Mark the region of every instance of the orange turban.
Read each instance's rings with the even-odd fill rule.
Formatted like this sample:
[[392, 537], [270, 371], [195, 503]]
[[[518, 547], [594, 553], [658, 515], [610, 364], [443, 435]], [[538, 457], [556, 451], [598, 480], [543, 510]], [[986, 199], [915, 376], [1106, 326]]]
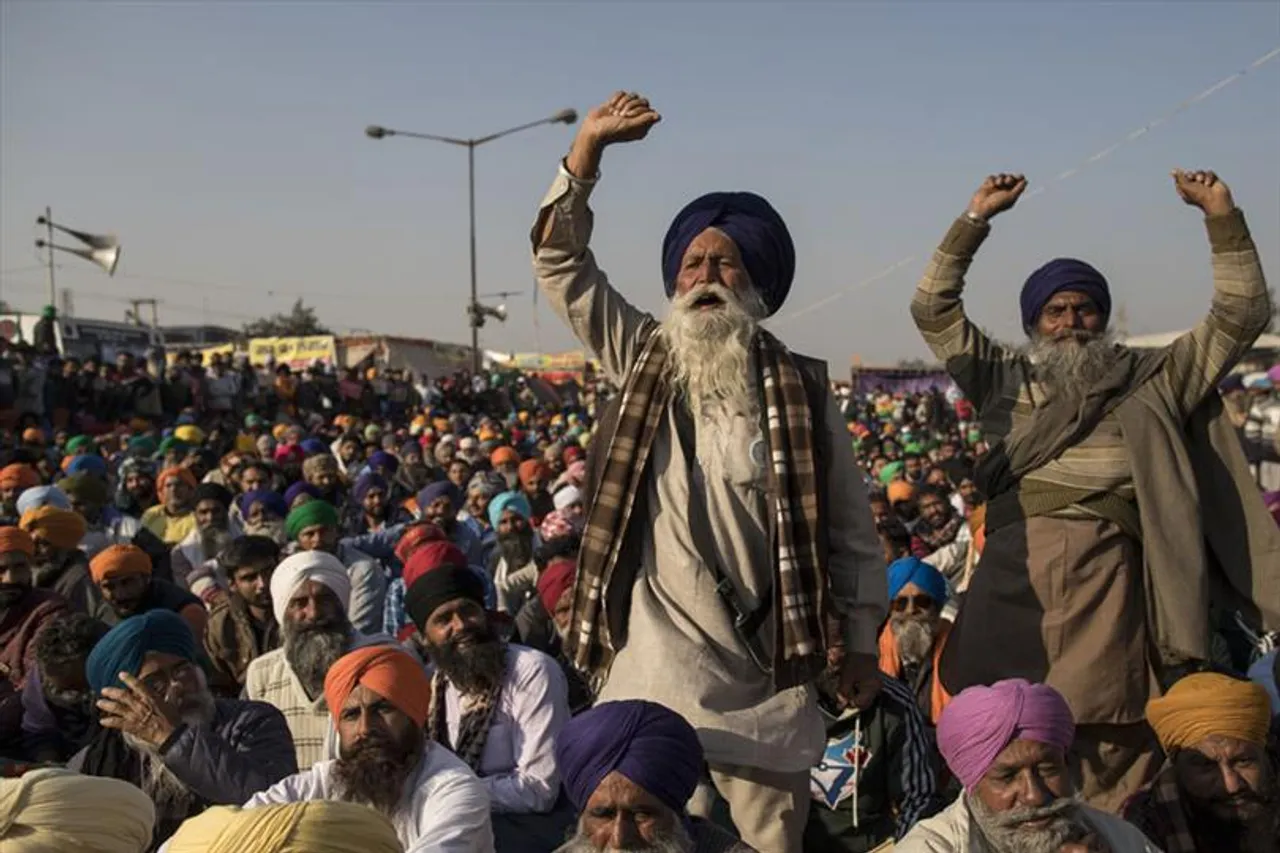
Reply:
[[1146, 717], [1166, 752], [1194, 746], [1210, 736], [1226, 736], [1265, 747], [1271, 720], [1271, 711], [1267, 692], [1261, 685], [1212, 672], [1203, 672], [1190, 675], [1178, 681], [1165, 696], [1149, 701], [1146, 707]]
[[891, 482], [887, 485], [886, 492], [887, 497], [891, 506], [901, 502], [909, 502], [914, 498], [915, 490], [911, 484], [900, 480], [896, 480]]
[[19, 526], [36, 540], [44, 540], [63, 550], [70, 550], [76, 548], [87, 531], [87, 525], [82, 516], [72, 511], [45, 505], [28, 511], [22, 515]]
[[196, 488], [198, 484], [194, 475], [190, 470], [184, 467], [172, 467], [161, 472], [157, 479], [156, 483], [158, 492], [163, 492], [168, 481], [174, 478], [177, 478], [188, 484], [192, 489]]
[[40, 477], [34, 468], [29, 465], [21, 463], [13, 463], [0, 470], [0, 489], [11, 489], [15, 488], [26, 489], [40, 485]]
[[110, 578], [134, 576], [150, 576], [152, 572], [151, 558], [141, 549], [132, 545], [113, 545], [106, 548], [93, 558], [89, 567], [92, 580], [97, 583]]
[[520, 459], [518, 452], [513, 448], [506, 446], [497, 448], [493, 451], [490, 457], [490, 462], [492, 466], [496, 467], [503, 464], [514, 464], [519, 465]]
[[545, 480], [547, 473], [547, 469], [545, 464], [541, 460], [529, 459], [520, 464], [518, 471], [518, 476], [521, 483], [526, 484], [535, 477], [541, 477]]
[[34, 541], [28, 533], [17, 527], [0, 527], [0, 554], [19, 552], [25, 553], [30, 557], [34, 556]]
[[422, 665], [408, 653], [396, 646], [381, 645], [361, 648], [344, 656], [331, 666], [324, 683], [324, 695], [334, 721], [338, 721], [345, 701], [359, 684], [381, 695], [421, 727], [425, 724], [429, 714], [431, 694], [431, 682]]
[[45, 435], [41, 429], [34, 427], [29, 427], [22, 434], [22, 442], [30, 444], [43, 444], [45, 441]]

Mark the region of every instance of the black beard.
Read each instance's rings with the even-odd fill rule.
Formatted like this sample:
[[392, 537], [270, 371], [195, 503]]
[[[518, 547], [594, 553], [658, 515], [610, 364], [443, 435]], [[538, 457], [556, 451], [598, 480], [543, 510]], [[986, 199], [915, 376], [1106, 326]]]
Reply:
[[533, 559], [533, 544], [531, 535], [524, 532], [513, 532], [497, 536], [499, 548], [508, 568], [513, 571], [522, 568]]
[[31, 589], [30, 584], [0, 584], [0, 612], [16, 605], [23, 600]]
[[207, 560], [217, 557], [232, 541], [232, 537], [228, 529], [224, 527], [207, 527], [198, 532], [202, 553]]
[[322, 694], [325, 677], [333, 664], [346, 653], [350, 640], [352, 628], [345, 618], [341, 620], [332, 620], [299, 626], [287, 620], [282, 628], [284, 654], [295, 674], [311, 697]]
[[[487, 625], [482, 631], [459, 634], [443, 645], [436, 645], [428, 641], [423, 641], [431, 661], [437, 665], [448, 680], [465, 695], [478, 695], [494, 692], [500, 685], [506, 672], [506, 646]], [[461, 645], [463, 640], [471, 641], [465, 646]]]
[[333, 782], [343, 799], [367, 805], [390, 818], [395, 814], [402, 796], [405, 783], [416, 768], [421, 755], [424, 738], [420, 730], [413, 730], [417, 736], [398, 743], [389, 737], [377, 732], [369, 733], [349, 751], [345, 751], [332, 768]]
[[1224, 819], [1206, 806], [1186, 798], [1193, 834], [1198, 841], [1212, 842], [1204, 847], [1239, 853], [1275, 853], [1280, 847], [1275, 847], [1275, 839], [1280, 837], [1280, 809], [1276, 808], [1280, 798], [1274, 793], [1270, 796], [1262, 796], [1255, 792], [1247, 792], [1238, 797], [1258, 806], [1255, 816], [1246, 822]]
[[32, 568], [35, 585], [41, 588], [51, 588], [56, 581], [60, 578], [66, 569], [71, 555], [60, 559], [56, 559], [46, 562], [35, 563]]

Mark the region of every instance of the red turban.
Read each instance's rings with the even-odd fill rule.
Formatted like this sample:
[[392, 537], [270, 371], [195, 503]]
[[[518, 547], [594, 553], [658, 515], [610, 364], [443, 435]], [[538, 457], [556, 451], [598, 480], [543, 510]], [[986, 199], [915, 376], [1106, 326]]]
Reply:
[[324, 695], [334, 722], [338, 722], [344, 703], [357, 686], [362, 685], [383, 697], [422, 728], [429, 715], [431, 695], [431, 682], [421, 664], [405, 651], [396, 646], [380, 645], [362, 648], [348, 653], [331, 666], [324, 682]]
[[429, 542], [440, 541], [449, 541], [441, 529], [433, 523], [427, 522], [421, 522], [408, 527], [403, 533], [394, 550], [395, 555], [401, 564], [407, 564], [412, 554], [421, 546]]
[[522, 484], [527, 485], [529, 481], [536, 477], [540, 477], [545, 480], [547, 475], [547, 469], [545, 464], [541, 460], [531, 459], [520, 464], [518, 471], [519, 480]]
[[428, 572], [446, 565], [467, 569], [468, 565], [465, 555], [457, 547], [447, 540], [435, 540], [424, 542], [412, 550], [404, 566], [403, 575], [405, 590], [410, 589], [415, 581]]
[[90, 562], [90, 574], [93, 581], [97, 583], [110, 578], [133, 576], [150, 576], [152, 572], [152, 561], [142, 549], [132, 545], [112, 545], [97, 554]]
[[198, 484], [194, 475], [188, 468], [182, 467], [175, 467], [166, 469], [159, 474], [156, 483], [158, 492], [163, 492], [169, 480], [176, 478], [188, 484], [192, 489], [196, 488]]
[[28, 511], [23, 514], [19, 526], [37, 540], [44, 540], [62, 550], [70, 550], [76, 548], [87, 531], [86, 521], [77, 513], [46, 505]]
[[19, 552], [25, 553], [29, 557], [34, 557], [34, 541], [28, 533], [17, 527], [0, 527], [0, 554]]
[[40, 485], [40, 476], [33, 467], [20, 463], [13, 463], [0, 470], [0, 489], [11, 489], [16, 488], [25, 490]]
[[551, 561], [539, 576], [536, 585], [538, 596], [548, 615], [553, 615], [557, 604], [564, 593], [574, 586], [576, 571], [576, 564], [574, 560], [566, 558], [559, 558]]

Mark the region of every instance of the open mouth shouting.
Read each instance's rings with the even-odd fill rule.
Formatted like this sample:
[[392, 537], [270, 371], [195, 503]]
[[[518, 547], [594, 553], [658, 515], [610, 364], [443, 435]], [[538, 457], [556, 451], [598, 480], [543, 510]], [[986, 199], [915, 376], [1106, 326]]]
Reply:
[[693, 307], [698, 310], [708, 310], [721, 307], [725, 304], [722, 297], [715, 293], [707, 293], [694, 300]]

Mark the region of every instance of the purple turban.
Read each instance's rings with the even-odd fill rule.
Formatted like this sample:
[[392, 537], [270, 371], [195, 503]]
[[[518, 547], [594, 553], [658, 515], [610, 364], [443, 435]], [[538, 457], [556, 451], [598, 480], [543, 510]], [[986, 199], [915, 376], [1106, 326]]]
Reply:
[[454, 511], [460, 510], [463, 500], [461, 492], [455, 484], [447, 480], [432, 483], [423, 488], [416, 497], [417, 503], [420, 511], [424, 511], [431, 503], [442, 497], [448, 497]]
[[712, 226], [725, 233], [737, 246], [752, 283], [764, 302], [768, 315], [774, 314], [783, 305], [791, 286], [795, 271], [795, 248], [785, 223], [773, 207], [762, 197], [748, 192], [709, 193], [693, 201], [677, 214], [663, 241], [662, 266], [667, 297], [674, 295], [677, 276], [688, 246], [702, 232]]
[[318, 488], [304, 481], [299, 481], [288, 487], [284, 494], [285, 506], [291, 509], [294, 503], [301, 495], [305, 494], [310, 496], [314, 499], [322, 499], [322, 494]]
[[365, 473], [358, 478], [352, 488], [352, 496], [356, 502], [362, 503], [370, 491], [376, 488], [381, 490], [385, 496], [388, 490], [388, 484], [384, 477], [375, 473]]
[[376, 471], [380, 468], [384, 469], [388, 472], [394, 474], [398, 469], [400, 462], [395, 456], [383, 450], [379, 450], [370, 455], [368, 462], [368, 468], [372, 471]]
[[1025, 282], [1021, 292], [1020, 303], [1024, 331], [1029, 334], [1034, 327], [1046, 303], [1056, 294], [1066, 290], [1077, 291], [1089, 297], [1101, 312], [1104, 324], [1108, 321], [1111, 308], [1111, 297], [1108, 283], [1103, 275], [1091, 265], [1081, 260], [1066, 258], [1058, 258], [1047, 263], [1032, 273]]
[[566, 793], [580, 814], [604, 777], [616, 771], [657, 798], [679, 815], [684, 815], [686, 805], [696, 789], [703, 765], [703, 751], [693, 727], [677, 713], [661, 705], [640, 700], [601, 703], [567, 722], [556, 740], [555, 755]]
[[981, 780], [1003, 750], [1013, 741], [1019, 739], [1031, 740], [1068, 750], [1073, 743], [1075, 728], [1074, 718], [1064, 698], [1054, 688], [1020, 679], [1008, 679], [989, 686], [975, 686], [964, 690], [954, 698], [941, 715], [937, 730], [938, 747], [947, 765], [968, 791], [972, 790]]
[[303, 440], [300, 444], [302, 451], [308, 456], [313, 456], [327, 454], [330, 450], [323, 440], [316, 438], [308, 438]]
[[261, 503], [268, 512], [278, 518], [283, 519], [289, 514], [285, 499], [276, 492], [264, 489], [260, 489], [245, 493], [239, 497], [237, 504], [242, 517], [247, 519], [250, 513], [251, 507], [255, 504]]

